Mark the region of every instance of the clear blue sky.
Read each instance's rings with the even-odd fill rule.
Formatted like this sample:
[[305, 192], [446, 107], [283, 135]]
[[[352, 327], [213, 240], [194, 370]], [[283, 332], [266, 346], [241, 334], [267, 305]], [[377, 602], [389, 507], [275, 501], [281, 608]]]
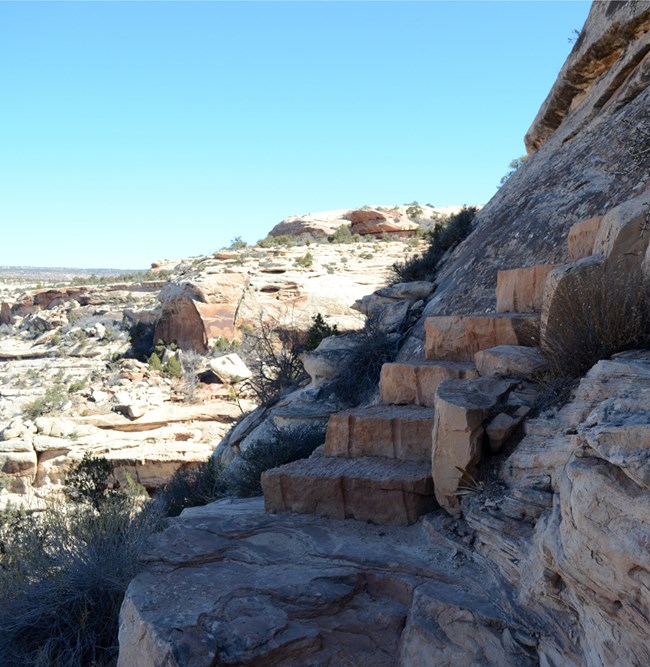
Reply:
[[400, 204], [414, 200], [437, 205], [486, 203], [511, 159], [524, 153], [523, 137], [570, 50], [572, 30], [582, 28], [590, 2], [365, 2], [0, 2], [0, 265], [147, 268], [153, 260], [208, 254], [239, 236], [254, 243], [286, 215], [369, 204]]

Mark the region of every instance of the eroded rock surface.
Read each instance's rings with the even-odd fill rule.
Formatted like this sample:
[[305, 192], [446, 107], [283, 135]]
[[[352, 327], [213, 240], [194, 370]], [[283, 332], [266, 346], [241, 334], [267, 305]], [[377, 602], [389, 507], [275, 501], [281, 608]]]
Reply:
[[[497, 575], [464, 558], [454, 543], [439, 536], [431, 537], [422, 524], [406, 528], [371, 525], [355, 521], [324, 520], [310, 516], [264, 514], [260, 500], [215, 503], [188, 511], [152, 542], [143, 572], [131, 583], [121, 613], [119, 667], [211, 667], [231, 665], [302, 667], [339, 667], [343, 665], [390, 667], [431, 667], [477, 656], [498, 657], [498, 664], [520, 667], [536, 664], [536, 649], [525, 644], [537, 631], [534, 617], [522, 614], [512, 602], [511, 590]], [[496, 599], [484, 584], [489, 581], [504, 593]]]

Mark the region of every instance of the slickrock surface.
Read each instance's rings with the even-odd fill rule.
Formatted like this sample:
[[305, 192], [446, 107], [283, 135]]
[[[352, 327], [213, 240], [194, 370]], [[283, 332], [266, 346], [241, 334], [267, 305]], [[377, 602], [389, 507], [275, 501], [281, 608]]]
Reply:
[[143, 572], [131, 583], [121, 613], [119, 667], [212, 667], [230, 665], [262, 667], [340, 667], [345, 665], [383, 667], [426, 667], [468, 664], [479, 655], [502, 666], [527, 667], [536, 664], [536, 650], [525, 644], [535, 641], [535, 618], [522, 615], [512, 601], [512, 591], [495, 573], [468, 560], [455, 544], [438, 535], [430, 536], [422, 524], [404, 528], [371, 525], [355, 521], [328, 520], [311, 516], [264, 514], [260, 499], [233, 502], [224, 501], [187, 511], [152, 541]]
[[182, 348], [204, 353], [211, 339], [223, 336], [229, 339], [241, 338], [241, 327], [259, 327], [260, 317], [286, 326], [308, 328], [314, 315], [320, 313], [341, 330], [361, 328], [364, 319], [350, 308], [354, 302], [387, 284], [392, 264], [417, 252], [417, 246], [398, 240], [387, 242], [382, 241], [271, 248], [255, 247], [232, 250], [202, 259], [195, 264], [185, 266], [160, 292], [161, 314], [156, 326], [155, 337], [167, 342], [176, 341]]
[[407, 461], [376, 457], [361, 457], [353, 458], [322, 456], [292, 462], [263, 473], [262, 480], [266, 512], [293, 512], [314, 514], [341, 519], [349, 518], [385, 525], [408, 525], [414, 523], [419, 517], [435, 508], [430, 462]]
[[332, 416], [328, 423], [325, 451], [328, 456], [381, 456], [412, 461], [429, 461], [431, 447], [431, 429], [433, 425], [433, 408], [414, 406], [378, 405], [339, 412]]
[[528, 434], [505, 462], [501, 472], [509, 488], [504, 496], [491, 498], [479, 495], [467, 500], [467, 520], [476, 533], [475, 544], [479, 551], [495, 562], [519, 590], [519, 601], [543, 616], [548, 627], [559, 622], [556, 650], [562, 650], [554, 664], [573, 665], [645, 665], [650, 659], [647, 637], [650, 629], [650, 603], [645, 582], [650, 578], [650, 557], [646, 546], [650, 537], [650, 508], [647, 501], [648, 473], [646, 432], [650, 417], [650, 359], [648, 351], [623, 353], [610, 361], [599, 361], [580, 383], [574, 398], [556, 415], [548, 415], [527, 424]]

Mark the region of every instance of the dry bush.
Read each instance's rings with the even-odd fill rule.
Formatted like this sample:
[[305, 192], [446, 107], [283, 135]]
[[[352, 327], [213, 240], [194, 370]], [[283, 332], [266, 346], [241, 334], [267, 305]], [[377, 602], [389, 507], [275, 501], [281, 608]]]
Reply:
[[296, 388], [308, 378], [299, 356], [305, 350], [306, 334], [292, 326], [280, 326], [277, 321], [264, 320], [260, 318], [256, 328], [247, 330], [241, 350], [245, 362], [253, 375], [245, 384], [246, 388], [252, 390], [260, 404], [268, 406], [276, 402], [286, 391]]
[[284, 427], [273, 427], [269, 432], [267, 437], [250, 445], [241, 455], [230, 464], [225, 474], [225, 479], [228, 495], [233, 495], [239, 497], [252, 497], [262, 495], [261, 476], [264, 471], [277, 467], [296, 460], [309, 457], [317, 447], [324, 443], [326, 423], [322, 422]]
[[589, 370], [598, 360], [608, 358], [613, 354], [630, 349], [646, 347], [648, 342], [647, 308], [644, 284], [640, 270], [626, 268], [623, 262], [574, 275], [565, 285], [559, 285], [553, 304], [552, 318], [544, 339], [544, 352], [550, 363], [552, 377], [579, 377]]
[[147, 538], [160, 527], [160, 518], [152, 504], [145, 505], [127, 496], [113, 497], [99, 512], [89, 503], [74, 505], [50, 505], [46, 511], [31, 514], [15, 510], [4, 510], [0, 517], [0, 589], [3, 603], [0, 609], [0, 663], [5, 667], [106, 667], [114, 665], [117, 655], [118, 616], [126, 587], [138, 570], [140, 553]]
[[191, 466], [179, 469], [156, 495], [157, 500], [164, 515], [169, 517], [178, 516], [185, 508], [204, 505], [225, 496], [226, 492], [224, 477], [224, 465], [212, 456], [207, 461], [196, 466]]
[[383, 364], [392, 361], [396, 358], [401, 338], [400, 334], [388, 334], [371, 320], [368, 320], [363, 330], [351, 335], [356, 336], [356, 344], [350, 349], [341, 351], [342, 363], [342, 370], [332, 383], [332, 387], [338, 399], [346, 405], [351, 407], [359, 405], [370, 398], [377, 386]]

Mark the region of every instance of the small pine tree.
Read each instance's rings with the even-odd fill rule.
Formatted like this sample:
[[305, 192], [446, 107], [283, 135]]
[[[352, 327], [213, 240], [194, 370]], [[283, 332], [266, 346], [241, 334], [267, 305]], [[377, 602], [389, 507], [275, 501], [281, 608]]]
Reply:
[[322, 340], [330, 336], [338, 335], [339, 331], [336, 325], [332, 326], [326, 323], [324, 319], [320, 313], [318, 313], [312, 317], [312, 324], [308, 330], [305, 345], [305, 350], [310, 351], [316, 349]]
[[148, 363], [150, 369], [157, 372], [163, 372], [163, 366], [159, 356], [156, 352], [153, 352], [149, 358]]
[[167, 362], [164, 367], [165, 372], [172, 377], [176, 378], [180, 378], [183, 372], [181, 364], [177, 356], [171, 356]]

